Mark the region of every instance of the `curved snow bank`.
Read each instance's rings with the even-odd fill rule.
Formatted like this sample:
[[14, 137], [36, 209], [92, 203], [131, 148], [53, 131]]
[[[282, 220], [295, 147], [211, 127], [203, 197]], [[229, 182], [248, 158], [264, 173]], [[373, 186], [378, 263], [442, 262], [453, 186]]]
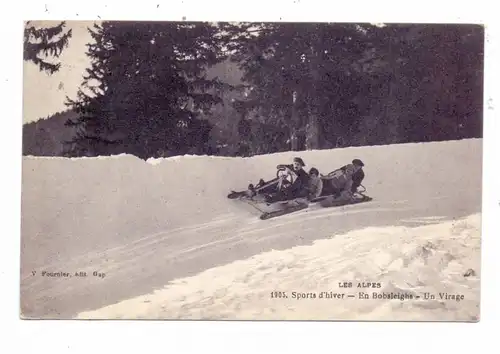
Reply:
[[[195, 276], [176, 280], [162, 290], [128, 300], [94, 311], [80, 313], [76, 318], [187, 319], [241, 319], [278, 320], [282, 319], [313, 320], [343, 319], [348, 320], [452, 320], [473, 321], [478, 319], [479, 312], [480, 234], [480, 214], [475, 214], [461, 220], [414, 228], [400, 227], [368, 228], [343, 234], [332, 239], [317, 241], [311, 246], [301, 246], [282, 251], [271, 251], [240, 261], [207, 270]], [[339, 288], [338, 282], [380, 282], [381, 289]], [[373, 299], [373, 294], [409, 294], [422, 297], [418, 299]], [[343, 298], [319, 298], [322, 292], [345, 294]], [[288, 299], [270, 297], [273, 291], [286, 292]], [[300, 293], [308, 298], [294, 298], [293, 292]], [[425, 293], [433, 294], [434, 299], [423, 299]], [[368, 294], [369, 299], [359, 299], [361, 292]], [[356, 298], [347, 298], [348, 294], [353, 294]]]
[[[337, 235], [349, 235], [356, 230], [365, 229], [357, 247], [371, 247], [375, 253], [384, 253], [385, 241], [377, 241], [388, 229], [370, 229], [374, 227], [414, 227], [461, 218], [481, 212], [482, 139], [473, 139], [440, 143], [410, 144], [285, 153], [242, 158], [191, 156], [144, 161], [132, 156], [69, 159], [25, 157], [23, 161], [21, 288], [21, 310], [24, 316], [50, 318], [69, 318], [80, 312], [96, 309], [160, 289], [170, 282], [273, 250], [285, 250]], [[296, 155], [302, 156], [309, 168], [314, 165], [324, 174], [359, 157], [365, 162], [366, 179], [363, 183], [374, 200], [365, 204], [340, 208], [310, 209], [263, 222], [258, 219], [255, 210], [244, 208], [242, 204], [226, 198], [229, 191], [246, 188], [248, 183], [275, 176], [276, 164], [290, 161]], [[32, 271], [106, 273], [106, 278], [74, 278], [56, 279], [32, 275]], [[364, 253], [355, 252], [344, 255], [354, 264], [361, 261]], [[330, 267], [341, 261], [336, 250], [331, 252]], [[439, 287], [440, 277], [425, 283], [428, 287]], [[297, 275], [296, 281], [309, 278], [305, 272]]]

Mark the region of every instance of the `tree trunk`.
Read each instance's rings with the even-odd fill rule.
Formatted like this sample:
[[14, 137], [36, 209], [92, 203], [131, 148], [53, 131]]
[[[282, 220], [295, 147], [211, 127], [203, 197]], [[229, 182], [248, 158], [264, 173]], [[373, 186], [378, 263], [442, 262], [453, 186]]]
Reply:
[[311, 150], [318, 149], [319, 147], [319, 129], [318, 120], [316, 114], [313, 113], [309, 115], [309, 121], [306, 128], [306, 148], [307, 150]]
[[298, 151], [299, 149], [299, 144], [298, 133], [299, 119], [296, 107], [297, 96], [297, 92], [293, 92], [292, 97], [291, 123], [291, 130], [290, 128], [291, 134], [290, 139], [291, 147], [291, 151]]
[[397, 63], [394, 57], [393, 50], [393, 44], [392, 39], [389, 43], [389, 56], [388, 60], [390, 69], [390, 79], [388, 83], [388, 96], [387, 100], [385, 104], [385, 118], [387, 126], [386, 128], [388, 133], [388, 143], [391, 144], [399, 143], [401, 141], [400, 136], [400, 122], [399, 115], [401, 111], [400, 103], [398, 99], [394, 94], [398, 75], [397, 68]]
[[319, 64], [320, 64], [318, 56], [313, 47], [310, 47], [311, 55], [309, 62], [309, 69], [313, 79], [313, 89], [309, 100], [308, 121], [306, 127], [306, 149], [309, 150], [319, 149], [319, 126], [317, 113], [318, 111], [318, 97], [322, 93], [318, 92], [317, 84], [319, 80], [320, 76], [318, 70]]

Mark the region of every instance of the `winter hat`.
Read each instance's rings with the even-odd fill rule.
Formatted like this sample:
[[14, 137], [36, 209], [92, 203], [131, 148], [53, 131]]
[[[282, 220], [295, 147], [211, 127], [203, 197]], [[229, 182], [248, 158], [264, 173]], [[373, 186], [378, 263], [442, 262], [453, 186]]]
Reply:
[[293, 162], [297, 162], [298, 163], [303, 167], [305, 167], [306, 166], [303, 160], [299, 157], [295, 157], [293, 160]]
[[364, 165], [364, 163], [359, 159], [354, 159], [352, 162], [352, 164], [357, 165], [363, 167]]

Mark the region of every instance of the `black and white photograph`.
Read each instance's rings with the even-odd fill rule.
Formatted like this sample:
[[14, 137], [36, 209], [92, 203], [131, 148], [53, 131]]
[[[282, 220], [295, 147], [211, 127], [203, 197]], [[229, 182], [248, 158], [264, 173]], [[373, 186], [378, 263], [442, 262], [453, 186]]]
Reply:
[[446, 23], [123, 21], [60, 20], [26, 21], [24, 27], [20, 292], [21, 319], [224, 320], [267, 321], [480, 321], [485, 27], [480, 24]]

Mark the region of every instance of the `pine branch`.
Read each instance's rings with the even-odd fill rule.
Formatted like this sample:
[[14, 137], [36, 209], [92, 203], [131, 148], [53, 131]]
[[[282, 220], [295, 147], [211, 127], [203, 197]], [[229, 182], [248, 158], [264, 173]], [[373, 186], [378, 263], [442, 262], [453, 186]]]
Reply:
[[51, 27], [35, 29], [30, 22], [27, 22], [24, 33], [24, 60], [34, 63], [42, 71], [51, 75], [60, 69], [61, 64], [48, 61], [47, 59], [59, 58], [64, 49], [68, 47], [69, 41], [72, 36], [72, 29], [62, 35], [65, 25], [65, 21], [55, 26]]

